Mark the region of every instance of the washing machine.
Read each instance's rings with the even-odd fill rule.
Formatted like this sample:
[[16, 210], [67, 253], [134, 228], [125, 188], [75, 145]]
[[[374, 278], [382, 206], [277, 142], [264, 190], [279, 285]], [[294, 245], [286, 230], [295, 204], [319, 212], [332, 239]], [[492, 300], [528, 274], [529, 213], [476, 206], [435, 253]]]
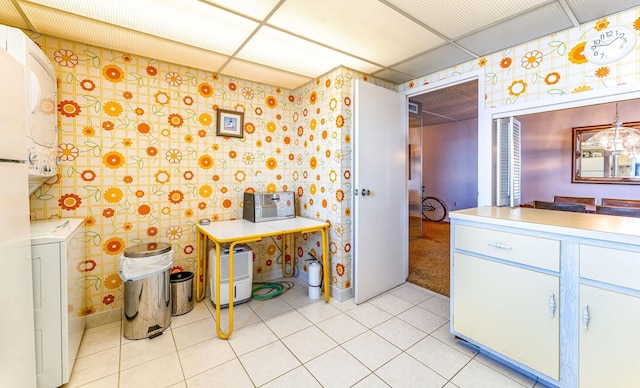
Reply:
[[86, 316], [83, 311], [83, 304], [86, 300], [86, 273], [96, 264], [86, 260], [85, 228], [83, 219], [78, 218], [31, 222], [31, 246], [33, 282], [33, 296], [36, 354], [36, 370], [37, 386], [41, 388], [50, 387], [58, 387], [68, 382], [73, 368], [86, 325]]
[[24, 67], [28, 106], [27, 113], [27, 148], [26, 153], [28, 162], [29, 196], [43, 184], [57, 180], [58, 167], [58, 147], [59, 143], [57, 123], [57, 84], [55, 71], [53, 65], [41, 48], [30, 39], [19, 29], [7, 26], [0, 25], [0, 45]]
[[[239, 244], [234, 247], [234, 256], [233, 301], [234, 305], [246, 302], [252, 299], [253, 263], [253, 253], [248, 245], [244, 244]], [[230, 299], [229, 286], [229, 245], [224, 245], [221, 247], [220, 284], [220, 307], [227, 307]], [[211, 298], [213, 305], [216, 306], [216, 250], [214, 246], [209, 253], [210, 282]]]

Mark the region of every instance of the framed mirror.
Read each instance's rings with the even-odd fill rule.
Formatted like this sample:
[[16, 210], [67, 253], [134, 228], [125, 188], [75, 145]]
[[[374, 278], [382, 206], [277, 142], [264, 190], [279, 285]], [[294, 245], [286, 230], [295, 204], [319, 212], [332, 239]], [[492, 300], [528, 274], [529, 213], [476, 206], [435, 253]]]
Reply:
[[[640, 184], [640, 147], [631, 147], [625, 150], [613, 151], [607, 150], [605, 146], [597, 144], [593, 145], [587, 141], [603, 130], [611, 128], [612, 124], [573, 128], [572, 145], [573, 149], [572, 164], [572, 183], [598, 183], [621, 184]], [[640, 122], [630, 122], [621, 124], [625, 127], [640, 129]]]

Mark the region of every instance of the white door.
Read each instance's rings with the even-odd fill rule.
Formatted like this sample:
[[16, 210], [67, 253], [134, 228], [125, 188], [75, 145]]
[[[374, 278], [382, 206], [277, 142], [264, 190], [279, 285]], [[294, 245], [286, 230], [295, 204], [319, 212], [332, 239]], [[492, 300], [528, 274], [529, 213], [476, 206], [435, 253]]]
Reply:
[[361, 303], [390, 289], [406, 281], [408, 273], [408, 205], [407, 182], [408, 175], [407, 140], [407, 106], [406, 97], [396, 92], [361, 81], [356, 79], [354, 86], [354, 249], [354, 279], [355, 303]]

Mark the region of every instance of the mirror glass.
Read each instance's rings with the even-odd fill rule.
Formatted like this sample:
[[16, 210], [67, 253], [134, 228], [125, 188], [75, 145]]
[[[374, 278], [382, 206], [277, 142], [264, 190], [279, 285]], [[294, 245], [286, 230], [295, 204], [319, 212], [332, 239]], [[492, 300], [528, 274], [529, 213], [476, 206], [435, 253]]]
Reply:
[[[596, 144], [589, 144], [589, 140], [598, 133], [612, 126], [612, 124], [604, 125], [573, 128], [573, 150], [572, 183], [600, 183], [623, 184], [640, 184], [640, 144], [637, 148], [633, 146], [623, 150], [607, 150], [606, 145]], [[625, 127], [640, 129], [640, 122], [631, 122], [621, 124]]]

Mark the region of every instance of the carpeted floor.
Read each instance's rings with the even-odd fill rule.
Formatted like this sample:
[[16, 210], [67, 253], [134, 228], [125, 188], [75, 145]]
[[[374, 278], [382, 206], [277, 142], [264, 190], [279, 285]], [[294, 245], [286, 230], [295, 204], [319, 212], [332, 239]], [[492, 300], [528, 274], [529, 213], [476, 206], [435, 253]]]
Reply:
[[[438, 222], [438, 223], [422, 220], [422, 238], [412, 239], [409, 243], [409, 282], [413, 283], [446, 296], [450, 296], [450, 224], [447, 222]], [[410, 225], [411, 230], [410, 235], [416, 237], [419, 233], [416, 228], [420, 226], [418, 222], [411, 222]]]

